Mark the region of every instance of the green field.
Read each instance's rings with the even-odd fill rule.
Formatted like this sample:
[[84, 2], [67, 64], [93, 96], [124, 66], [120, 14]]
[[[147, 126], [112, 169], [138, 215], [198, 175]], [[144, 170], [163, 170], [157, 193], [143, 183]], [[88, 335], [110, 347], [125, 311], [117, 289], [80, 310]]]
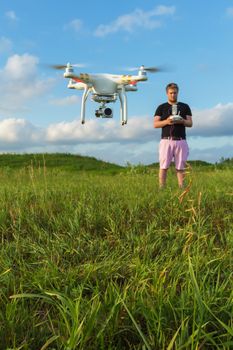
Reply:
[[0, 350], [38, 349], [85, 350], [114, 350], [135, 349], [139, 350], [233, 349], [233, 170], [231, 162], [214, 165], [197, 163], [187, 169], [187, 188], [183, 192], [177, 188], [174, 170], [170, 169], [167, 188], [161, 192], [158, 187], [158, 167], [132, 166], [122, 167], [88, 158], [68, 155], [1, 155], [0, 160], [0, 231], [1, 235], [0, 274]]

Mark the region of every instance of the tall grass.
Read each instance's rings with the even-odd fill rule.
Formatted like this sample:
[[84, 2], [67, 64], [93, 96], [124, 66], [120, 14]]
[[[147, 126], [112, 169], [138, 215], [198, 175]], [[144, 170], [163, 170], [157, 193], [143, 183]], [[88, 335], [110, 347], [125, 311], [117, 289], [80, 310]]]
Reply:
[[233, 179], [231, 170], [204, 172], [189, 171], [186, 190], [180, 192], [173, 173], [169, 174], [167, 190], [159, 191], [157, 184], [157, 173], [140, 174], [136, 172], [119, 174], [114, 176], [95, 175], [44, 168], [35, 169], [31, 167], [24, 169], [5, 169], [0, 172], [0, 238], [1, 242], [0, 265], [0, 349], [70, 349], [110, 350], [118, 349], [233, 349], [233, 262], [232, 258], [233, 246]]

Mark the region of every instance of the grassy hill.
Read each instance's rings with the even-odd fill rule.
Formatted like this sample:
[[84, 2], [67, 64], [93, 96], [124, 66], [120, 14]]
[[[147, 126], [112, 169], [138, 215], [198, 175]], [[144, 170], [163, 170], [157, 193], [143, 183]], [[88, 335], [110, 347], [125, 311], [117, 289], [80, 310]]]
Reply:
[[5, 167], [15, 169], [32, 166], [36, 168], [42, 167], [51, 168], [61, 168], [62, 170], [85, 171], [102, 171], [106, 172], [113, 173], [119, 172], [122, 168], [121, 166], [111, 163], [96, 159], [97, 158], [63, 153], [53, 153], [51, 154], [48, 153], [44, 154], [0, 154], [0, 168]]
[[[8, 153], [4, 154], [0, 154], [0, 168], [17, 169], [30, 167], [37, 168], [58, 168], [62, 170], [77, 171], [89, 171], [93, 172], [115, 174], [124, 171], [132, 173], [149, 173], [155, 169], [159, 169], [159, 163], [154, 163], [147, 165], [140, 164], [134, 165], [127, 163], [126, 166], [122, 166], [112, 163], [100, 160], [93, 157], [77, 155], [67, 153], [23, 154], [13, 154]], [[192, 168], [210, 171], [214, 169], [224, 169], [233, 167], [233, 158], [226, 159], [222, 158], [218, 163], [214, 164], [199, 160], [189, 161], [187, 162]]]

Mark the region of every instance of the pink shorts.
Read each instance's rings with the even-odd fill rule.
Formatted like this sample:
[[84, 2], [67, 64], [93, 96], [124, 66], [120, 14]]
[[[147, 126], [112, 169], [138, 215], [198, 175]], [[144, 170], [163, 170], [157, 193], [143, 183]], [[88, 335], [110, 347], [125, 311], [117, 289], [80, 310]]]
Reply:
[[159, 153], [160, 169], [168, 169], [174, 157], [175, 166], [177, 170], [182, 170], [185, 168], [187, 159], [189, 154], [189, 150], [188, 145], [186, 140], [177, 140], [161, 139], [159, 147]]

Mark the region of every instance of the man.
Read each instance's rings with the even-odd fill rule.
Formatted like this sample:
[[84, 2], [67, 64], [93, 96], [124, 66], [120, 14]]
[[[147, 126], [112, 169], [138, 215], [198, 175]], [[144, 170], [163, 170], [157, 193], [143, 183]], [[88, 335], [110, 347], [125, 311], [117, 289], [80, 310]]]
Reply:
[[166, 92], [168, 101], [158, 106], [154, 116], [154, 128], [162, 128], [161, 140], [159, 147], [159, 158], [160, 162], [159, 181], [160, 187], [164, 187], [166, 184], [167, 171], [174, 157], [174, 159], [179, 187], [182, 188], [184, 184], [185, 167], [189, 152], [188, 145], [186, 141], [186, 133], [185, 131], [186, 127], [192, 127], [193, 124], [192, 119], [192, 115], [190, 107], [186, 104], [181, 102], [177, 102], [178, 94], [179, 90], [178, 85], [174, 83], [171, 83], [166, 86]]

